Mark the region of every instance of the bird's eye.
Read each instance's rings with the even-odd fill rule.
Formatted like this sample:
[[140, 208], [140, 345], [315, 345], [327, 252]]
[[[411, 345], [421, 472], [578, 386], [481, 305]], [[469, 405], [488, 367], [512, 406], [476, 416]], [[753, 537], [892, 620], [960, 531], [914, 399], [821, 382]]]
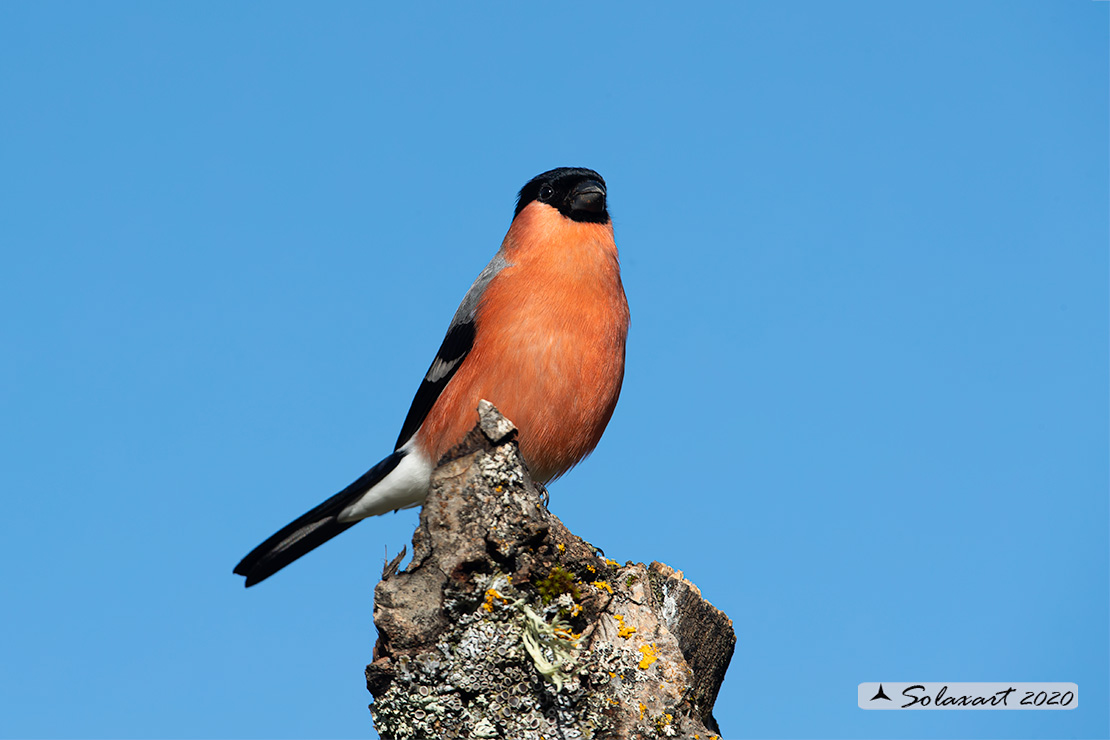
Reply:
[[550, 200], [554, 194], [554, 190], [550, 184], [543, 184], [540, 189], [538, 196], [540, 201], [546, 202]]

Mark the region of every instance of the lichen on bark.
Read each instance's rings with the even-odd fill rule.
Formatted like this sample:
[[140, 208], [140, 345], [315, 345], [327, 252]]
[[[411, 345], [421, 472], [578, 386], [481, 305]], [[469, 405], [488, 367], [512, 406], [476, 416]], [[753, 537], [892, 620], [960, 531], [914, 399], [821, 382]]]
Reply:
[[697, 588], [664, 564], [620, 564], [599, 556], [593, 547], [571, 533], [542, 503], [542, 490], [532, 482], [515, 446], [515, 427], [484, 401], [478, 425], [438, 466], [414, 536], [412, 561], [402, 572], [388, 566], [375, 592], [374, 618], [380, 635], [365, 676], [374, 700], [370, 710], [382, 738], [561, 738], [712, 737], [719, 731], [710, 712], [736, 642], [730, 619], [703, 599]]

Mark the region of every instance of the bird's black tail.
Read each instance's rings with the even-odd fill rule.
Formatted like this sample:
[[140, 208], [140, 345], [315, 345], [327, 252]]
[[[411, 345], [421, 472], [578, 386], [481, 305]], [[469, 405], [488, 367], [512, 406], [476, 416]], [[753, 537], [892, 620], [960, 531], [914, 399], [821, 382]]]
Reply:
[[349, 505], [358, 499], [393, 470], [404, 456], [404, 452], [394, 452], [346, 488], [284, 527], [255, 548], [238, 563], [233, 572], [246, 577], [245, 586], [249, 587], [263, 580], [297, 559], [354, 525], [358, 521], [340, 522], [337, 517]]

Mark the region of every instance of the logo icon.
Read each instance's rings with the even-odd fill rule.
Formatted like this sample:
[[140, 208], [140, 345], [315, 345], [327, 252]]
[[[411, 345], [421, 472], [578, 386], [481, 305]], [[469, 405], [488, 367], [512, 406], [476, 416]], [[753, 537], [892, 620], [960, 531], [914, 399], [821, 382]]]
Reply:
[[884, 691], [882, 683], [880, 683], [878, 691], [871, 699], [872, 702], [878, 699], [882, 699], [888, 701], [893, 701]]

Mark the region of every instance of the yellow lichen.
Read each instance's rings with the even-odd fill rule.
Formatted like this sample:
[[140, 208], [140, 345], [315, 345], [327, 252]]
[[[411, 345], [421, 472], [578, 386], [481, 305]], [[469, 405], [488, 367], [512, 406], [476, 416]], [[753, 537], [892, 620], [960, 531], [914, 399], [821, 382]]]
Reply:
[[595, 581], [590, 584], [594, 586], [601, 590], [606, 590], [609, 594], [613, 595], [613, 590], [611, 586], [608, 582], [604, 581]]
[[643, 645], [637, 649], [643, 654], [643, 657], [639, 663], [639, 668], [642, 670], [647, 670], [650, 666], [650, 665], [658, 660], [655, 644], [653, 643], [650, 645]]
[[507, 604], [509, 600], [505, 596], [500, 595], [495, 589], [491, 588], [486, 590], [486, 597], [485, 602], [482, 606], [487, 612], [492, 613], [494, 604], [494, 599], [500, 600], [502, 604]]
[[606, 564], [607, 564], [614, 567], [620, 567], [620, 565], [617, 561], [610, 559], [606, 558], [605, 560]]
[[624, 615], [614, 615], [614, 619], [618, 622], [619, 626], [618, 632], [618, 636], [627, 639], [638, 630], [634, 627], [626, 627], [624, 623]]
[[556, 546], [559, 551], [564, 553], [566, 549], [564, 544], [559, 542]]
[[596, 573], [596, 569], [590, 564], [586, 564], [586, 568], [592, 573]]
[[667, 731], [673, 719], [673, 715], [666, 713], [655, 719], [656, 732], [661, 735], [674, 734]]
[[641, 720], [645, 717], [644, 716], [645, 712], [647, 708], [646, 707], [641, 701], [639, 704], [640, 721]]
[[553, 630], [553, 634], [565, 640], [572, 641], [577, 641], [581, 636], [580, 634], [574, 632], [568, 628], [560, 627], [555, 627]]

